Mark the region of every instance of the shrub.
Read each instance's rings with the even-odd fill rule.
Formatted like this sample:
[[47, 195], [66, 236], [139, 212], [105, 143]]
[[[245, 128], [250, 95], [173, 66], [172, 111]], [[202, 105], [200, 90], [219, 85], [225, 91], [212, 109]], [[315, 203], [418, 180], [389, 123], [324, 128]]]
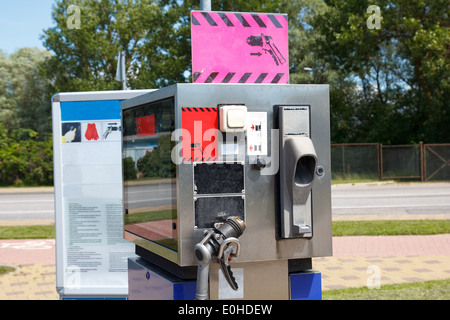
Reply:
[[17, 185], [53, 185], [53, 164], [52, 141], [51, 137], [48, 141], [36, 141], [37, 133], [28, 129], [19, 129], [8, 134], [3, 125], [0, 125], [0, 185], [4, 186]]

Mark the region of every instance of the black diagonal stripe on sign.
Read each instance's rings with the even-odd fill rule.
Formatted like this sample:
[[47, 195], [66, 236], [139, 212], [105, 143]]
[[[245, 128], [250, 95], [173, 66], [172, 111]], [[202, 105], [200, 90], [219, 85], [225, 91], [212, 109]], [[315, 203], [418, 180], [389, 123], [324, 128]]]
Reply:
[[256, 83], [262, 83], [262, 82], [266, 77], [268, 74], [269, 73], [261, 73], [260, 75], [255, 82]]
[[228, 73], [222, 81], [222, 83], [229, 83], [234, 76], [236, 74], [233, 72], [229, 72], [231, 73]]
[[203, 72], [195, 72], [193, 76], [194, 83], [195, 81], [196, 83], [196, 81], [202, 73]]
[[238, 82], [239, 83], [245, 83], [252, 74], [253, 73], [245, 73]]
[[272, 15], [268, 15], [268, 16], [271, 21], [275, 26], [277, 28], [283, 28], [283, 27], [279, 22], [275, 16], [271, 14]]
[[262, 28], [267, 28], [267, 27], [258, 14], [252, 14], [252, 16], [256, 23]]
[[283, 14], [283, 18], [284, 17], [287, 22], [288, 20], [288, 15], [287, 14]]
[[242, 15], [243, 14], [237, 13], [235, 13], [235, 15], [241, 23], [243, 26], [244, 27], [250, 27], [250, 25], [247, 21]]
[[217, 26], [216, 22], [214, 20], [209, 13], [205, 12], [202, 12], [202, 14], [207, 21], [211, 26]]
[[266, 77], [267, 77], [268, 73], [261, 73], [258, 78], [259, 79], [256, 79], [255, 83], [259, 83], [263, 82]]
[[227, 26], [230, 27], [234, 27], [234, 24], [231, 22], [229, 18], [225, 13], [221, 12], [220, 14], [219, 12], [219, 15]]
[[191, 14], [191, 23], [194, 25], [200, 25], [199, 21], [197, 20], [193, 14]]
[[278, 83], [284, 75], [284, 73], [278, 73], [274, 78], [271, 83]]
[[219, 72], [212, 72], [205, 81], [205, 83], [212, 83], [215, 78], [217, 77], [218, 73]]

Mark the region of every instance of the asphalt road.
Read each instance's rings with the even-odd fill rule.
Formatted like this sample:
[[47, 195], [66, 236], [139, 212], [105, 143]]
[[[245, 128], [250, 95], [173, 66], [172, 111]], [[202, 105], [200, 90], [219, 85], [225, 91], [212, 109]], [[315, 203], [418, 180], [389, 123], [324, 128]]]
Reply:
[[176, 205], [176, 188], [175, 184], [167, 183], [149, 183], [147, 184], [141, 184], [131, 185], [125, 188], [127, 208], [131, 209], [149, 207], [153, 207], [169, 205]]
[[17, 189], [18, 191], [11, 189], [5, 189], [0, 192], [0, 221], [54, 221], [54, 192], [46, 188], [45, 191], [39, 191], [31, 189]]
[[396, 216], [406, 216], [412, 219], [419, 216], [434, 215], [441, 215], [447, 219], [450, 219], [450, 183], [389, 183], [385, 184], [374, 184], [338, 185], [332, 186], [332, 197], [333, 217], [357, 215]]
[[[332, 196], [333, 218], [357, 216], [401, 216], [413, 219], [419, 216], [434, 215], [440, 215], [450, 220], [450, 183], [406, 183], [404, 184], [378, 184], [336, 185], [332, 186]], [[53, 192], [45, 188], [45, 191], [20, 189], [19, 191], [5, 189], [0, 191], [0, 221], [49, 221], [54, 220], [54, 199]], [[130, 199], [132, 206], [153, 205], [162, 205], [170, 202], [170, 194], [173, 190], [170, 185], [165, 186], [161, 185], [158, 189], [152, 188], [152, 199], [145, 200], [145, 193], [150, 189], [140, 188], [131, 188]]]

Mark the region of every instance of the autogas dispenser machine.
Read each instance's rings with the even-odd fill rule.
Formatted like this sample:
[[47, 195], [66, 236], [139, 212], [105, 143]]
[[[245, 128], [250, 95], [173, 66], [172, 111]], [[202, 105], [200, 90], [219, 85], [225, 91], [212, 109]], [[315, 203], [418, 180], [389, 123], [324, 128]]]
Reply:
[[[326, 85], [211, 84], [178, 84], [127, 100], [122, 102], [124, 202], [124, 238], [135, 243], [138, 258], [129, 258], [129, 299], [293, 299], [321, 297], [320, 274], [312, 270], [312, 257], [330, 256], [332, 252], [330, 169], [329, 89]], [[315, 284], [316, 288], [307, 288], [308, 294], [302, 293], [306, 282]], [[313, 281], [304, 281], [302, 285], [297, 285], [303, 277], [314, 277]]]

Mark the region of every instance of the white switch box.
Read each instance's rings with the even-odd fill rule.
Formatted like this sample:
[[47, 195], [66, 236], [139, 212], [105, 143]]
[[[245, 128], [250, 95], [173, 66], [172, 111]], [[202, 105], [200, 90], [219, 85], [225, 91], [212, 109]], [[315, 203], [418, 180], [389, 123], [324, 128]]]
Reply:
[[244, 105], [224, 105], [220, 107], [219, 112], [220, 130], [223, 132], [245, 132], [246, 130], [247, 107]]

